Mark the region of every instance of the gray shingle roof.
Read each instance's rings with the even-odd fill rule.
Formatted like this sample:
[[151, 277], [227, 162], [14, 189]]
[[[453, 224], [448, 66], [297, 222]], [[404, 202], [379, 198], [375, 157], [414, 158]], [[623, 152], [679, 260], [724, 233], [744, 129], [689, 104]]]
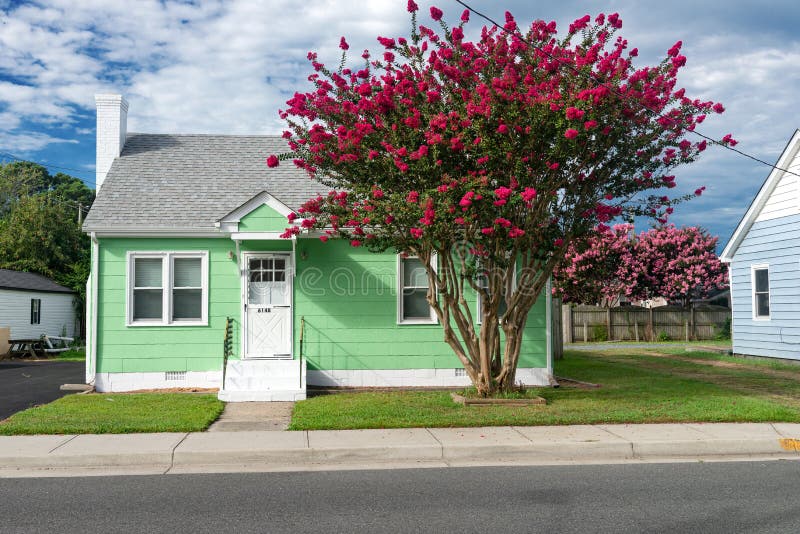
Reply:
[[265, 190], [293, 210], [309, 199], [329, 190], [315, 182], [290, 162], [284, 162], [277, 168], [267, 168], [265, 161], [267, 156], [288, 151], [286, 141], [278, 136], [179, 135], [129, 133], [121, 155], [114, 162], [83, 225], [86, 231], [107, 230], [133, 231], [172, 228], [178, 230], [215, 230], [213, 223]]
[[27, 290], [41, 292], [74, 293], [74, 291], [58, 284], [46, 277], [38, 274], [4, 269], [0, 269], [0, 289]]

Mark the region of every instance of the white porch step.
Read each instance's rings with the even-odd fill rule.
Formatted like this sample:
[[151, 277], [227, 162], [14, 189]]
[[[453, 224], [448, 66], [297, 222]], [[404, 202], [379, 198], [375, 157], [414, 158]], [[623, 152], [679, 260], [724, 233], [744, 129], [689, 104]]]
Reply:
[[266, 402], [289, 401], [297, 401], [306, 399], [306, 390], [291, 390], [259, 391], [235, 390], [225, 389], [218, 392], [218, 399], [227, 402]]
[[218, 394], [219, 399], [228, 402], [279, 401], [291, 401], [302, 400], [306, 398], [306, 366], [304, 361], [301, 367], [299, 360], [232, 360], [228, 362], [225, 379], [224, 389], [220, 390]]

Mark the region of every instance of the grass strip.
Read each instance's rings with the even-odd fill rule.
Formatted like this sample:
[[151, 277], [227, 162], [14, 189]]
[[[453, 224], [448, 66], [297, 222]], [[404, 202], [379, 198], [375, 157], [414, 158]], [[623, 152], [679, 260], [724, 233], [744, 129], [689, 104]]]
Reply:
[[212, 394], [143, 393], [139, 394], [103, 394], [69, 395], [48, 404], [28, 409], [14, 415], [0, 423], [0, 435], [140, 433], [145, 432], [191, 432], [205, 430], [222, 412], [224, 404]]

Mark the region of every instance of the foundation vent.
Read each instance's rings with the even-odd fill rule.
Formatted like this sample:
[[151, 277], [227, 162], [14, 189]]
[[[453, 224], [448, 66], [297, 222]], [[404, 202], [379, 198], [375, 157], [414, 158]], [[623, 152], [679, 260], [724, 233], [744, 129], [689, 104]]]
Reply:
[[458, 377], [462, 377], [467, 376], [466, 371], [464, 368], [458, 368], [454, 369], [454, 376]]
[[186, 378], [186, 371], [166, 371], [165, 374], [165, 381], [184, 381]]

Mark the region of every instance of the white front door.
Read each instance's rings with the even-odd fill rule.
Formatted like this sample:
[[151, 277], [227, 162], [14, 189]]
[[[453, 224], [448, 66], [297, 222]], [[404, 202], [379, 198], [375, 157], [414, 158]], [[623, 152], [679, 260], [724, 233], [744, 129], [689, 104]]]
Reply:
[[245, 358], [291, 358], [292, 334], [292, 283], [290, 265], [290, 255], [274, 253], [265, 254], [245, 253], [244, 294], [245, 337]]

